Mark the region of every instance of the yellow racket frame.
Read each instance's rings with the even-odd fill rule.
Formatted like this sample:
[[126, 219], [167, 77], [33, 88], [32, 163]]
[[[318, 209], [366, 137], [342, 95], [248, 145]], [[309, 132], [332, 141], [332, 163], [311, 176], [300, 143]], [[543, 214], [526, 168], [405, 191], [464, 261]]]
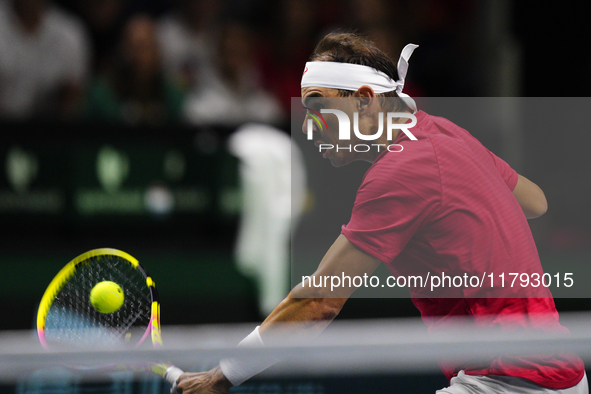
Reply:
[[160, 306], [154, 281], [140, 264], [137, 259], [127, 253], [120, 250], [109, 248], [102, 248], [89, 251], [80, 255], [71, 261], [59, 271], [50, 283], [42, 297], [39, 307], [37, 317], [37, 331], [39, 339], [43, 347], [49, 348], [45, 338], [45, 322], [49, 311], [56, 297], [67, 282], [76, 272], [80, 265], [91, 258], [108, 255], [122, 258], [129, 262], [133, 268], [138, 269], [146, 278], [146, 283], [150, 291], [152, 300], [151, 309], [151, 318], [146, 332], [138, 344], [142, 343], [148, 334], [150, 335], [154, 346], [162, 345], [160, 319]]

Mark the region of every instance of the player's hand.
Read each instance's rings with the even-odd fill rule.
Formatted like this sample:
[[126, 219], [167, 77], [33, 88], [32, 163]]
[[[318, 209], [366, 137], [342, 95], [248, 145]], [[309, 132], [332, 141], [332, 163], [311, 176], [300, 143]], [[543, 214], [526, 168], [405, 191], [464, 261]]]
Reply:
[[184, 394], [227, 394], [232, 385], [228, 379], [223, 374], [219, 366], [209, 371], [198, 373], [183, 373], [179, 378], [177, 382], [177, 392]]

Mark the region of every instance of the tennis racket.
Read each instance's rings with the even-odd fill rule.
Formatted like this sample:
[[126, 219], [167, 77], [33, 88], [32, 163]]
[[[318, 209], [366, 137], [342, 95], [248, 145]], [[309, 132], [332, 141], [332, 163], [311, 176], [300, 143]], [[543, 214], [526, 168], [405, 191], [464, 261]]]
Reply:
[[[159, 299], [155, 284], [147, 272], [134, 257], [120, 250], [105, 248], [89, 251], [75, 258], [59, 271], [47, 288], [41, 300], [37, 316], [37, 333], [42, 346], [48, 350], [66, 347], [104, 348], [135, 347], [151, 342], [154, 347], [162, 346]], [[161, 376], [176, 388], [176, 381], [183, 372], [178, 368], [166, 363], [144, 363], [124, 364], [119, 363], [98, 367], [69, 367], [79, 370], [95, 373], [119, 371], [152, 372]], [[99, 312], [91, 301], [91, 291], [101, 282], [112, 282], [122, 296], [122, 303], [114, 307], [110, 313]]]

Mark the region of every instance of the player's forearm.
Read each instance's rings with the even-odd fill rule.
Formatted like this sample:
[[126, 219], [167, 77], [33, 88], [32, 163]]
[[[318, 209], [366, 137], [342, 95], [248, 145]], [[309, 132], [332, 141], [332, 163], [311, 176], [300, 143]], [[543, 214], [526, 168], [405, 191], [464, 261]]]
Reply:
[[[282, 344], [298, 338], [310, 339], [319, 334], [338, 314], [345, 300], [341, 299], [319, 298], [297, 298], [292, 295], [299, 293], [297, 285], [289, 296], [276, 307], [266, 320], [242, 341], [238, 346], [249, 347], [259, 347], [267, 345]], [[254, 360], [233, 358], [221, 360], [220, 369], [223, 380], [236, 386], [279, 361], [273, 357]]]
[[[365, 253], [349, 242], [345, 236], [341, 234], [335, 241], [323, 258], [316, 272], [305, 282], [305, 286], [301, 283], [294, 287], [290, 294], [283, 300], [267, 318], [260, 327], [261, 336], [265, 339], [265, 334], [272, 331], [274, 327], [282, 326], [286, 330], [291, 331], [290, 335], [305, 335], [307, 339], [318, 334], [337, 316], [347, 299], [354, 292], [355, 288], [352, 284], [335, 287], [330, 286], [321, 278], [346, 276], [350, 277], [371, 274], [381, 262], [373, 257]], [[324, 286], [316, 287], [309, 283], [324, 283]]]
[[304, 335], [307, 337], [314, 337], [324, 330], [333, 319], [337, 316], [345, 302], [347, 298], [298, 298], [298, 296], [303, 296], [301, 290], [301, 285], [297, 285], [292, 291], [271, 313], [264, 321], [261, 325], [260, 332], [263, 339], [272, 335], [273, 331], [289, 331], [288, 335], [295, 337]]

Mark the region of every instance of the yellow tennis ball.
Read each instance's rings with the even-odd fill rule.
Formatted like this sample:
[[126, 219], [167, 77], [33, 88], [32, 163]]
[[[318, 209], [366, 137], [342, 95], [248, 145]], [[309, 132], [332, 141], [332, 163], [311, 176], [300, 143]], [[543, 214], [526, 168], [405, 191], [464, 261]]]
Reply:
[[90, 293], [90, 301], [93, 307], [100, 313], [112, 313], [120, 309], [124, 302], [124, 293], [122, 289], [118, 284], [111, 281], [102, 281], [94, 286]]

